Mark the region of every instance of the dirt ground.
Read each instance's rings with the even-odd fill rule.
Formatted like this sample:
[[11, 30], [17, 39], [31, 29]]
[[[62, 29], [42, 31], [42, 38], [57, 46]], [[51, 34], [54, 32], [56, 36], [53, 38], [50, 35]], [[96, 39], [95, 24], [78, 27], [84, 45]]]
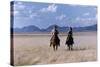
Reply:
[[75, 42], [73, 47], [73, 51], [69, 51], [66, 45], [65, 44], [66, 39], [67, 35], [62, 34], [61, 33], [59, 37], [61, 41], [61, 44], [57, 51], [53, 51], [53, 48], [49, 46], [50, 42], [51, 35], [47, 34], [31, 34], [33, 33], [29, 34], [28, 33], [26, 34], [15, 34], [14, 37], [14, 59], [15, 65], [29, 65], [33, 64], [31, 65], [42, 64], [52, 64], [65, 63], [80, 62], [95, 61], [97, 60], [97, 33], [95, 32], [82, 32], [80, 33], [78, 32], [73, 34], [74, 36], [74, 42]]

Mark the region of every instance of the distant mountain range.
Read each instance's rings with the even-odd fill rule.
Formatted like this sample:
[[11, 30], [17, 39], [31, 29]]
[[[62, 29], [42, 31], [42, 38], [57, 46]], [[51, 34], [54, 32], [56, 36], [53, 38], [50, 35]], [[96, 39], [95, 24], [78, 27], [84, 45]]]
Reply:
[[[45, 29], [41, 29], [33, 25], [29, 25], [31, 26], [26, 26], [22, 28], [14, 28], [13, 31], [16, 32], [51, 32], [52, 28], [53, 30], [54, 25], [52, 25]], [[90, 31], [97, 31], [97, 24], [93, 25], [84, 27], [73, 27], [73, 31], [75, 32], [79, 32]], [[69, 27], [62, 27], [58, 26], [59, 33], [60, 32], [67, 32], [69, 29]]]

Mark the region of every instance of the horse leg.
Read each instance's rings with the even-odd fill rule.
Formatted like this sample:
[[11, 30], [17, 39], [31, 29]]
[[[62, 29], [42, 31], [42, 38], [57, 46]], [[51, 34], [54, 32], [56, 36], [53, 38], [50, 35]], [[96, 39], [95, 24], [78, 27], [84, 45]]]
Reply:
[[51, 47], [53, 43], [52, 44], [53, 35], [50, 40], [50, 47]]
[[58, 46], [56, 46], [56, 51], [58, 48]]
[[71, 43], [71, 50], [73, 50], [73, 45]]
[[55, 45], [53, 45], [53, 48], [55, 52]]
[[67, 47], [68, 45], [68, 50], [70, 50], [70, 45], [68, 43]]
[[58, 45], [60, 48], [60, 39], [58, 37]]
[[52, 44], [52, 43], [51, 41], [50, 44], [50, 48]]

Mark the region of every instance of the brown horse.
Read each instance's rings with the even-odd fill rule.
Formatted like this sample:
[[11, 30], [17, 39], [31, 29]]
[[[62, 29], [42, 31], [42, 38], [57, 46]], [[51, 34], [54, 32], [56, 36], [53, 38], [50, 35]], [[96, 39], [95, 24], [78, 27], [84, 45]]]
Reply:
[[50, 47], [53, 46], [54, 51], [58, 49], [58, 46], [60, 46], [60, 40], [58, 36], [58, 33], [55, 31], [53, 36], [52, 37], [50, 41]]

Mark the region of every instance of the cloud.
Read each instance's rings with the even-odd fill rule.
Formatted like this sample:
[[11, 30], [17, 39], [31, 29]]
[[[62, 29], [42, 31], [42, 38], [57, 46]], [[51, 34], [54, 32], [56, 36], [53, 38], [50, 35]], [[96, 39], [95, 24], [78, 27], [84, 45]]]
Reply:
[[76, 17], [73, 21], [74, 22], [82, 25], [83, 26], [92, 25], [97, 23], [97, 21], [95, 17], [94, 18], [92, 17], [84, 18], [80, 17]]
[[14, 15], [18, 15], [19, 13], [19, 11], [14, 11], [13, 13]]
[[19, 15], [20, 12], [16, 10], [17, 11], [11, 11], [11, 15], [15, 16]]
[[44, 12], [56, 12], [57, 10], [57, 6], [54, 4], [49, 5], [47, 8], [43, 8], [39, 11]]
[[21, 2], [16, 2], [18, 3], [14, 3], [14, 10], [24, 10], [25, 9], [25, 5]]
[[90, 17], [86, 18], [78, 17], [75, 18], [75, 21], [93, 21], [97, 20], [97, 15], [94, 17]]
[[32, 14], [33, 11], [32, 10], [28, 10], [28, 13], [31, 14]]
[[84, 13], [83, 16], [89, 16], [91, 14], [88, 12], [86, 13]]
[[61, 15], [56, 17], [56, 20], [62, 20], [67, 16], [63, 14]]
[[97, 11], [97, 7], [96, 7], [94, 8], [92, 9], [96, 11]]
[[80, 21], [80, 17], [76, 17], [75, 20], [76, 21]]
[[82, 26], [80, 27], [87, 26], [88, 26], [96, 24], [96, 20], [93, 20], [95, 19], [90, 17], [88, 18], [77, 17], [72, 20], [72, 21], [74, 25], [73, 26], [79, 27]]
[[28, 16], [31, 18], [33, 18], [38, 16], [37, 13], [33, 13]]
[[90, 21], [94, 19], [92, 18], [86, 18], [76, 17], [75, 21], [88, 21], [86, 20]]

